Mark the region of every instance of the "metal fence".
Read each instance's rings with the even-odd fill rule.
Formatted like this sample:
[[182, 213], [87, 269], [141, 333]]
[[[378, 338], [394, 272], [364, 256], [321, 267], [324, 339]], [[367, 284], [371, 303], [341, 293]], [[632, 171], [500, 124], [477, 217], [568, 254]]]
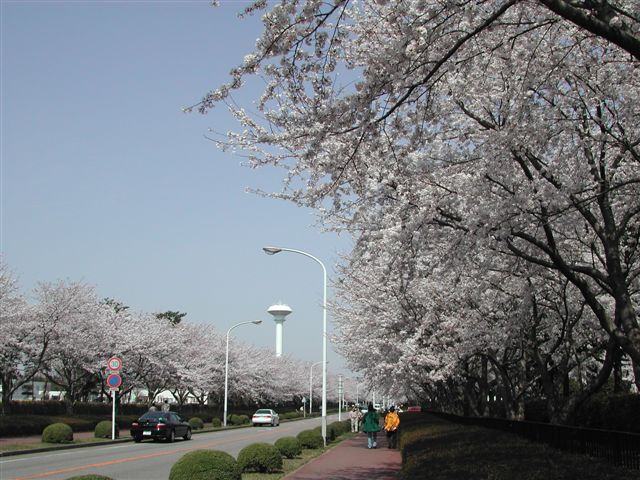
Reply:
[[489, 428], [494, 428], [520, 435], [531, 440], [541, 442], [568, 452], [587, 455], [603, 459], [612, 464], [626, 468], [640, 470], [640, 434], [616, 431], [575, 427], [536, 422], [516, 421], [495, 418], [463, 417], [451, 414], [430, 411], [430, 413], [452, 422], [476, 425]]

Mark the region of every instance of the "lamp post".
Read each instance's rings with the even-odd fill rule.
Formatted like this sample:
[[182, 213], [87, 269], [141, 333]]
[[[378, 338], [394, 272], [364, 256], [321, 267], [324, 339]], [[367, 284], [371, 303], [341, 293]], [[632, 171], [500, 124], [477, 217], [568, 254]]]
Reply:
[[311, 417], [312, 409], [312, 402], [313, 382], [312, 380], [313, 376], [313, 367], [317, 365], [322, 364], [322, 360], [311, 365], [310, 369], [309, 396], [309, 414]]
[[226, 335], [226, 344], [225, 367], [225, 374], [224, 397], [224, 409], [223, 426], [226, 427], [227, 425], [227, 411], [228, 389], [228, 371], [229, 349], [229, 336], [231, 331], [235, 328], [241, 325], [248, 324], [253, 324], [257, 325], [262, 323], [262, 320], [256, 320], [252, 321], [241, 322], [236, 324], [229, 328]]
[[300, 254], [312, 259], [322, 267], [323, 273], [323, 328], [322, 339], [323, 343], [322, 362], [323, 367], [322, 372], [322, 425], [321, 430], [324, 444], [326, 447], [327, 425], [326, 407], [327, 397], [327, 323], [327, 275], [325, 265], [319, 259], [308, 253], [300, 250], [281, 247], [268, 246], [263, 248], [264, 252], [269, 255], [273, 255], [285, 251]]

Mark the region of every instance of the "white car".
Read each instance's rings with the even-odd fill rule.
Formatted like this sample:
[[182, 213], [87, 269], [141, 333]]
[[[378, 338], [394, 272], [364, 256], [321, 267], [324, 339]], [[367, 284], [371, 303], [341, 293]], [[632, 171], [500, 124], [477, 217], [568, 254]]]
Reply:
[[278, 426], [279, 424], [279, 415], [274, 410], [270, 409], [258, 409], [254, 414], [252, 418], [252, 422], [253, 426], [265, 425]]

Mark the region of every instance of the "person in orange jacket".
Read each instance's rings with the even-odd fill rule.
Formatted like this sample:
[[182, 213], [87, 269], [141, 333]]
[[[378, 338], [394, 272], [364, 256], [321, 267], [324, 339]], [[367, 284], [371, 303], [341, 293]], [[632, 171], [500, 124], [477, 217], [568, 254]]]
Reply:
[[393, 449], [397, 448], [397, 434], [400, 423], [399, 415], [397, 413], [394, 406], [391, 406], [386, 416], [385, 416], [383, 429], [385, 430], [388, 442], [388, 448]]

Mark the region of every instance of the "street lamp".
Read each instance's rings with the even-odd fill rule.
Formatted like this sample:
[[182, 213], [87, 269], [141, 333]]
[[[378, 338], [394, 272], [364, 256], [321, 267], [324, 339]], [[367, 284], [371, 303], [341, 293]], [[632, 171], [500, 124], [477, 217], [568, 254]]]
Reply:
[[269, 255], [273, 255], [285, 251], [300, 254], [312, 259], [322, 267], [323, 273], [323, 329], [322, 338], [323, 342], [322, 363], [322, 425], [321, 430], [324, 444], [326, 447], [327, 425], [327, 414], [326, 410], [327, 394], [327, 318], [327, 275], [325, 265], [319, 259], [308, 253], [300, 250], [281, 247], [269, 246], [263, 248], [264, 252]]
[[322, 360], [311, 365], [310, 370], [310, 381], [309, 386], [310, 390], [309, 399], [309, 414], [311, 417], [312, 409], [312, 401], [313, 383], [312, 378], [313, 380], [313, 367], [317, 365], [323, 364]]
[[257, 325], [262, 323], [262, 320], [256, 320], [252, 321], [241, 322], [236, 324], [229, 328], [226, 335], [226, 345], [225, 368], [225, 374], [224, 397], [224, 409], [223, 426], [226, 427], [227, 425], [227, 410], [228, 388], [228, 371], [229, 349], [229, 336], [231, 331], [235, 328], [241, 325], [248, 324], [253, 324]]

